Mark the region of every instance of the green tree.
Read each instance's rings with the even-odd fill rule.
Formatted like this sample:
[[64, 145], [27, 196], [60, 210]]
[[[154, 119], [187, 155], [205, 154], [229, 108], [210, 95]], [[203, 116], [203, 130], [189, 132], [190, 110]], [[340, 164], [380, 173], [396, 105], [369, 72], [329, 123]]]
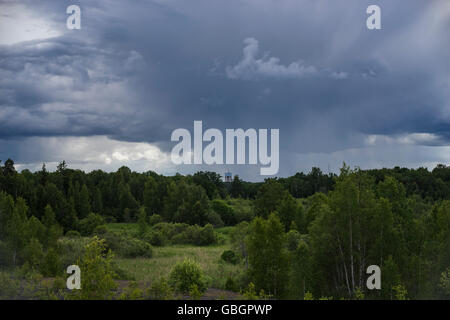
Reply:
[[130, 217], [128, 218], [132, 219], [135, 215], [136, 211], [137, 211], [139, 206], [137, 201], [135, 199], [131, 193], [130, 188], [128, 184], [122, 184], [119, 188], [119, 204], [121, 216], [119, 217], [120, 221], [124, 221], [124, 214], [126, 209], [130, 209]]
[[246, 267], [248, 267], [248, 253], [247, 238], [249, 234], [250, 230], [250, 226], [248, 222], [244, 221], [236, 225], [232, 230], [230, 236], [230, 240], [233, 248], [235, 252], [239, 253], [242, 258], [244, 259]]
[[34, 269], [38, 270], [43, 261], [44, 255], [43, 247], [42, 246], [38, 239], [34, 238], [31, 238], [31, 239], [26, 245], [23, 250], [22, 254], [25, 261]]
[[113, 279], [116, 275], [112, 263], [113, 255], [109, 249], [108, 251], [104, 240], [94, 236], [90, 242], [85, 248], [85, 252], [81, 260], [77, 263], [80, 267], [81, 273], [81, 290], [77, 290], [72, 297], [72, 298], [84, 300], [106, 300], [111, 298], [113, 294], [113, 290], [117, 287]]
[[173, 183], [169, 185], [167, 198], [165, 198], [164, 211], [164, 216], [166, 220], [185, 223], [194, 225], [195, 224], [203, 226], [208, 222], [209, 200], [204, 190], [201, 186], [189, 184], [183, 181], [177, 184]]
[[235, 175], [232, 182], [231, 181], [230, 191], [230, 195], [234, 198], [242, 197], [244, 193], [244, 189], [242, 180], [240, 179], [238, 175]]
[[99, 215], [94, 213], [90, 213], [87, 217], [79, 221], [79, 228], [81, 235], [86, 236], [90, 236], [94, 232], [95, 228], [101, 225], [105, 224], [105, 219], [101, 216]]
[[255, 218], [251, 225], [250, 233], [248, 237], [249, 269], [249, 273], [250, 277], [258, 289], [269, 293], [278, 298], [283, 298], [287, 291], [288, 271], [289, 271], [288, 258], [288, 254], [286, 248], [286, 239], [283, 226], [278, 217], [272, 213], [266, 221], [260, 217]]
[[267, 218], [269, 214], [275, 211], [289, 192], [283, 188], [282, 184], [277, 181], [273, 179], [268, 179], [260, 188], [258, 192], [257, 197], [254, 204], [256, 214], [264, 218]]
[[7, 242], [12, 251], [13, 259], [13, 264], [16, 265], [18, 256], [27, 243], [27, 208], [25, 204], [23, 199], [19, 198], [16, 203], [12, 216], [7, 223]]
[[83, 185], [79, 193], [79, 197], [77, 207], [78, 205], [78, 216], [81, 220], [82, 219], [88, 216], [91, 211], [90, 206], [89, 193], [88, 189], [86, 185]]
[[145, 207], [141, 207], [139, 211], [138, 218], [138, 231], [140, 236], [142, 236], [147, 232], [148, 228], [147, 216], [146, 212]]
[[14, 210], [14, 202], [13, 197], [7, 194], [2, 191], [0, 191], [0, 239], [4, 240], [6, 239], [8, 222], [12, 218]]
[[92, 210], [94, 213], [101, 214], [103, 213], [103, 204], [102, 195], [100, 189], [97, 187], [95, 187], [94, 190], [92, 202]]
[[301, 238], [298, 244], [291, 254], [291, 259], [292, 263], [291, 266], [290, 279], [289, 294], [291, 298], [296, 299], [304, 299], [307, 292], [310, 292], [313, 288], [313, 264], [310, 246], [304, 238]]
[[143, 203], [147, 211], [147, 215], [151, 216], [152, 215], [158, 213], [158, 211], [161, 206], [160, 201], [161, 203], [160, 195], [158, 189], [158, 185], [155, 179], [151, 176], [150, 175], [145, 183], [143, 195]]
[[303, 226], [303, 213], [301, 207], [297, 203], [295, 199], [288, 193], [286, 193], [285, 197], [278, 206], [276, 211], [281, 221], [284, 226], [286, 233], [290, 228], [293, 221], [297, 225]]

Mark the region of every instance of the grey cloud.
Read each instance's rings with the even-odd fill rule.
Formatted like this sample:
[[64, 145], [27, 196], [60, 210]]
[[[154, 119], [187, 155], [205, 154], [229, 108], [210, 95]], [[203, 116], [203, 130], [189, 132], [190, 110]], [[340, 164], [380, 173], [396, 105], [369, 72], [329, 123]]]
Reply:
[[[394, 139], [393, 145], [400, 143], [395, 137], [426, 133], [436, 137], [432, 142], [421, 139], [410, 139], [410, 148], [425, 152], [421, 145], [447, 146], [450, 140], [450, 67], [448, 63], [450, 44], [447, 35], [450, 7], [449, 1], [378, 1], [382, 8], [383, 30], [370, 31], [365, 28], [366, 8], [373, 1], [355, 0], [237, 1], [233, 2], [197, 0], [195, 7], [190, 1], [169, 1], [135, 1], [133, 5], [120, 1], [80, 1], [83, 17], [82, 30], [69, 32], [65, 28], [65, 3], [58, 1], [23, 1], [30, 9], [60, 25], [63, 35], [57, 38], [32, 41], [11, 46], [0, 46], [0, 134], [2, 138], [44, 136], [80, 136], [103, 135], [122, 141], [143, 141], [155, 144], [165, 151], [171, 149], [170, 134], [176, 128], [192, 129], [193, 120], [203, 120], [205, 128], [280, 128], [281, 161], [280, 174], [286, 174], [300, 167], [300, 163], [325, 165], [321, 157], [337, 162], [355, 160], [367, 163], [385, 148], [393, 163], [405, 159], [390, 145], [367, 146], [367, 137], [374, 135]], [[350, 150], [358, 150], [368, 156], [358, 156]], [[5, 156], [12, 147], [8, 145], [2, 151]], [[46, 157], [43, 152], [35, 150], [36, 156]]]
[[226, 74], [232, 79], [238, 79], [251, 80], [261, 78], [271, 78], [271, 77], [284, 79], [295, 78], [302, 78], [309, 75], [314, 75], [317, 71], [314, 66], [307, 66], [301, 61], [296, 61], [291, 63], [287, 66], [280, 64], [280, 59], [275, 57], [270, 57], [266, 53], [262, 58], [258, 58], [259, 52], [259, 42], [253, 38], [248, 38], [244, 40], [243, 58], [238, 64], [232, 67], [227, 67]]
[[1, 136], [31, 136], [111, 134], [119, 128], [127, 114], [133, 114], [136, 103], [132, 94], [133, 74], [146, 63], [137, 51], [117, 52], [107, 48], [93, 48], [87, 43], [75, 39], [57, 38], [55, 39], [38, 40], [0, 48], [0, 88], [5, 94], [1, 96], [0, 130]]

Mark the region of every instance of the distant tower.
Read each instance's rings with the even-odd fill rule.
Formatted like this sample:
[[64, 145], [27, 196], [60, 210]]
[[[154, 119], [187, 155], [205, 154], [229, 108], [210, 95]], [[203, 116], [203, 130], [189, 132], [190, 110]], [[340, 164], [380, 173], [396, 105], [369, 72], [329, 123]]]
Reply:
[[231, 184], [232, 180], [232, 176], [231, 172], [226, 172], [225, 175], [225, 182], [230, 182]]

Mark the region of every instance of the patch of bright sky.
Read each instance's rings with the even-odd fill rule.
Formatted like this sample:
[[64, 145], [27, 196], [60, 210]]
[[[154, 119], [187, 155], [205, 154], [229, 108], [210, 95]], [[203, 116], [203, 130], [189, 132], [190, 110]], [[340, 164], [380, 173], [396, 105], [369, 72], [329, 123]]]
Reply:
[[53, 22], [38, 15], [31, 10], [28, 9], [23, 5], [12, 3], [4, 3], [0, 5], [0, 45], [10, 45], [25, 41], [50, 38], [60, 36], [61, 32], [55, 27]]

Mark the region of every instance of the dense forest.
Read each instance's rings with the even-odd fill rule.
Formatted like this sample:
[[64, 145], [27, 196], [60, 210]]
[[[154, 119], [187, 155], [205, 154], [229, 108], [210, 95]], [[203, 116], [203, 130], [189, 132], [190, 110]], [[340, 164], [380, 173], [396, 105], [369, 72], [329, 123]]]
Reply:
[[[213, 245], [220, 242], [220, 230], [228, 230], [230, 248], [222, 253], [222, 259], [242, 266], [242, 272], [227, 276], [218, 286], [256, 298], [266, 297], [297, 299], [326, 298], [341, 299], [450, 299], [450, 167], [438, 165], [430, 172], [427, 168], [412, 169], [402, 168], [362, 170], [358, 168], [352, 169], [344, 164], [339, 174], [325, 174], [318, 168], [286, 178], [272, 178], [259, 183], [245, 182], [236, 175], [231, 183], [225, 183], [219, 174], [212, 172], [198, 172], [192, 175], [163, 176], [153, 172], [136, 173], [125, 166], [111, 173], [97, 170], [88, 173], [71, 169], [63, 160], [54, 172], [48, 172], [44, 164], [39, 172], [16, 171], [13, 160], [8, 159], [0, 167], [0, 270], [14, 270], [19, 268], [36, 271], [46, 277], [58, 277], [64, 275], [67, 265], [75, 263], [68, 255], [64, 242], [74, 237], [96, 239], [98, 247], [86, 246], [87, 252], [100, 254], [109, 249], [121, 256], [151, 256], [152, 248], [170, 244]], [[366, 284], [368, 265], [379, 265], [382, 271], [382, 290], [367, 290]], [[138, 225], [133, 238], [115, 234], [105, 225]], [[172, 286], [186, 292], [206, 290], [201, 280], [194, 287]], [[0, 273], [0, 286], [6, 281]], [[115, 276], [120, 278], [121, 271], [116, 269]], [[158, 285], [164, 287], [162, 280]]]

